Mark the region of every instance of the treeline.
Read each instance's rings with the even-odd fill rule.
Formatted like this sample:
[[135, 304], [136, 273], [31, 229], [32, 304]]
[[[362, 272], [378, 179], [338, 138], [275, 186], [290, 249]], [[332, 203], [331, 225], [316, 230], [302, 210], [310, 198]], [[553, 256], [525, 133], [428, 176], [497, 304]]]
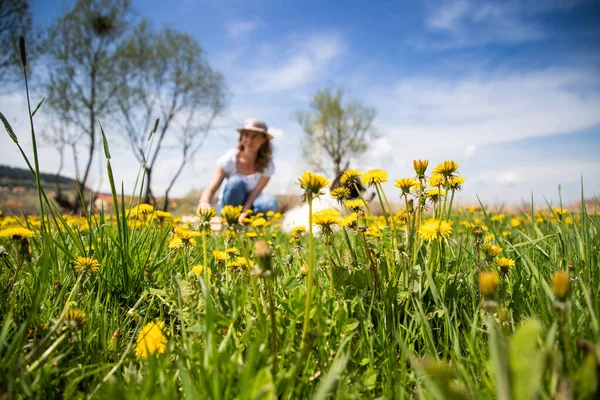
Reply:
[[[33, 176], [29, 170], [5, 165], [0, 165], [0, 186], [16, 186], [35, 187], [36, 183]], [[76, 187], [76, 181], [73, 179], [59, 175], [58, 178], [55, 174], [47, 173], [40, 173], [40, 179], [43, 185], [48, 185], [55, 184], [57, 180], [62, 185]]]

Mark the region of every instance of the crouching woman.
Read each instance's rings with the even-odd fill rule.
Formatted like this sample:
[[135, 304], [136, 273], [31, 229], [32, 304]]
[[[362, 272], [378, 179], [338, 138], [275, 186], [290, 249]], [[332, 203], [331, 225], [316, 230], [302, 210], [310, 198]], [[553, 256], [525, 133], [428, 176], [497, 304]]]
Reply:
[[272, 158], [271, 140], [273, 136], [268, 133], [267, 125], [262, 121], [255, 119], [247, 119], [244, 123], [243, 127], [237, 130], [240, 134], [237, 147], [229, 150], [217, 160], [217, 169], [207, 188], [202, 193], [199, 203], [199, 209], [206, 209], [211, 207], [211, 202], [215, 193], [223, 186], [219, 194], [216, 209], [219, 214], [224, 205], [243, 206], [240, 221], [247, 216], [248, 210], [253, 210], [254, 213], [273, 211], [277, 211], [277, 202], [274, 196], [263, 193], [263, 190], [268, 183], [275, 170]]

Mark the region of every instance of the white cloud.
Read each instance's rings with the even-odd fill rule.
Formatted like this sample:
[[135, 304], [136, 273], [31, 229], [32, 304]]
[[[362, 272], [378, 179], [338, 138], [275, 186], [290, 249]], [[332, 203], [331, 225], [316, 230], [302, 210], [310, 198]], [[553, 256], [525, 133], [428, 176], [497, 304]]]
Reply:
[[508, 44], [531, 41], [546, 37], [552, 34], [549, 30], [543, 29], [534, 17], [540, 14], [555, 10], [572, 8], [584, 0], [569, 0], [533, 1], [513, 0], [491, 1], [461, 0], [441, 0], [429, 3], [428, 12], [425, 19], [425, 25], [435, 38], [422, 38], [410, 40], [412, 44], [423, 49], [446, 49], [484, 45], [490, 43], [499, 43]]
[[471, 144], [466, 147], [464, 155], [467, 159], [471, 158], [475, 153], [477, 149], [477, 146]]
[[227, 29], [229, 36], [233, 38], [237, 38], [248, 34], [263, 25], [262, 21], [254, 20], [247, 21], [241, 21], [229, 22], [227, 25]]
[[494, 73], [457, 79], [424, 77], [403, 78], [391, 89], [383, 88], [370, 94], [369, 100], [379, 111], [377, 125], [390, 135], [399, 135], [403, 138], [414, 138], [400, 143], [391, 142], [400, 151], [427, 152], [431, 157], [446, 153], [464, 154], [464, 149], [527, 138], [573, 131], [584, 129], [600, 123], [600, 92], [591, 88], [600, 88], [600, 77], [592, 71], [550, 69], [522, 73], [518, 72]]
[[246, 82], [252, 82], [252, 91], [257, 92], [272, 92], [289, 90], [311, 82], [318, 81], [323, 74], [327, 72], [326, 67], [335, 59], [342, 54], [344, 45], [341, 39], [336, 35], [325, 34], [312, 36], [306, 39], [298, 39], [290, 43], [282, 43], [278, 46], [270, 45], [268, 51], [271, 57], [266, 57], [266, 61], [256, 66], [249, 76], [245, 76]]

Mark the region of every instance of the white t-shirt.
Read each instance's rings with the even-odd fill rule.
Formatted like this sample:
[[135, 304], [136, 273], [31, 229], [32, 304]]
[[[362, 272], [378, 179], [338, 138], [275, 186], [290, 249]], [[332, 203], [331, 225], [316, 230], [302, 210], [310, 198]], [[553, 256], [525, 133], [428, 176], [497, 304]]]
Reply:
[[[261, 172], [257, 172], [247, 175], [237, 174], [237, 154], [238, 150], [236, 147], [225, 152], [217, 161], [217, 165], [221, 167], [225, 173], [226, 177], [228, 178], [232, 176], [238, 176], [245, 182], [248, 193], [255, 189], [261, 177], [269, 177], [273, 175], [275, 168], [272, 159], [269, 162], [265, 169]], [[219, 193], [218, 199], [220, 200], [227, 180], [226, 179]]]

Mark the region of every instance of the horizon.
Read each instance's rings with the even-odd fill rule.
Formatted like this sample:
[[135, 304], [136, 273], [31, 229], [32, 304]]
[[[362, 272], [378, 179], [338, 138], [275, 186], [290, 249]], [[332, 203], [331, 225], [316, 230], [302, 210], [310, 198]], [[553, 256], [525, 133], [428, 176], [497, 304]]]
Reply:
[[[275, 174], [264, 191], [274, 194], [300, 194], [300, 189], [295, 182], [303, 170], [312, 170], [301, 158], [299, 150], [303, 135], [300, 126], [290, 117], [294, 111], [306, 110], [316, 90], [332, 85], [347, 88], [347, 100], [357, 100], [377, 110], [374, 125], [383, 136], [373, 142], [369, 151], [351, 167], [364, 171], [375, 168], [386, 169], [391, 179], [384, 187], [389, 196], [398, 190], [391, 185], [396, 179], [411, 176], [412, 159], [429, 159], [431, 168], [444, 160], [457, 160], [466, 183], [456, 202], [515, 205], [532, 200], [539, 205], [559, 203], [559, 184], [563, 202], [569, 204], [582, 200], [581, 179], [586, 199], [596, 199], [600, 190], [600, 51], [600, 2], [590, 0], [552, 1], [432, 1], [416, 4], [366, 4], [356, 1], [326, 3], [309, 2], [280, 4], [273, 1], [248, 2], [229, 0], [215, 4], [200, 0], [180, 0], [169, 3], [135, 0], [132, 7], [157, 27], [174, 27], [199, 41], [211, 66], [223, 74], [232, 97], [227, 111], [216, 123], [197, 158], [187, 167], [170, 195], [177, 198], [206, 186], [216, 167], [216, 158], [235, 145], [237, 129], [248, 116], [266, 120], [273, 135]], [[5, 114], [25, 147], [30, 141], [24, 89], [17, 89], [0, 95], [0, 110]], [[132, 191], [139, 166], [117, 135], [109, 137], [115, 181]], [[31, 1], [34, 25], [47, 26], [74, 1], [43, 2]], [[156, 194], [163, 192], [169, 175], [168, 166], [178, 155], [166, 153], [153, 174]], [[109, 184], [104, 171], [104, 154], [97, 153], [89, 186], [106, 192]], [[54, 174], [58, 165], [55, 149], [40, 148], [40, 169]], [[3, 164], [27, 168], [18, 151], [3, 151]], [[44, 104], [36, 116], [36, 132], [47, 128]], [[0, 136], [0, 147], [17, 150], [7, 134]], [[69, 159], [61, 175], [75, 178], [75, 169]], [[36, 104], [45, 96], [39, 91], [32, 92], [32, 104]]]

